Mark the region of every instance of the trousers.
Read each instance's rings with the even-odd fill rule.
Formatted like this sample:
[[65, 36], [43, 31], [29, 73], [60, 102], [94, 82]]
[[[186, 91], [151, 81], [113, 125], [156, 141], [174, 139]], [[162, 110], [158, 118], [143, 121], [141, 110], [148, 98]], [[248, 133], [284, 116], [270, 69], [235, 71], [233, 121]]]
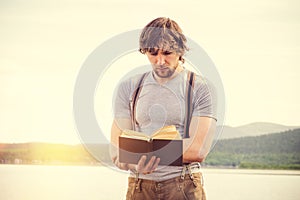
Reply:
[[203, 181], [202, 172], [194, 173], [192, 175], [186, 174], [182, 176], [159, 182], [150, 180], [142, 179], [138, 179], [131, 177], [128, 178], [128, 188], [126, 196], [126, 200], [206, 200], [205, 192], [203, 186]]

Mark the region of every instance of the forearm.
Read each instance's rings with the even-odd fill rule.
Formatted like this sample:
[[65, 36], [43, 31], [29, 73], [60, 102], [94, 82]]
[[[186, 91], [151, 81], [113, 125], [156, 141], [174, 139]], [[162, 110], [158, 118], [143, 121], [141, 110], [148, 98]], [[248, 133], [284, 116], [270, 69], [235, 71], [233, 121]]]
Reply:
[[183, 162], [186, 163], [197, 162], [201, 162], [205, 159], [206, 155], [202, 149], [202, 142], [196, 142], [192, 140], [195, 138], [188, 138], [183, 140]]
[[207, 117], [193, 117], [190, 126], [190, 138], [187, 138], [183, 139], [183, 161], [188, 163], [191, 162], [203, 162], [210, 150], [212, 142], [214, 138], [216, 126], [216, 122], [214, 119]]
[[119, 162], [118, 154], [119, 144], [118, 139], [121, 134], [123, 129], [130, 129], [131, 127], [130, 120], [128, 119], [114, 119], [111, 129], [111, 141], [110, 156], [114, 164], [119, 168], [124, 170], [128, 170], [128, 168], [127, 164]]

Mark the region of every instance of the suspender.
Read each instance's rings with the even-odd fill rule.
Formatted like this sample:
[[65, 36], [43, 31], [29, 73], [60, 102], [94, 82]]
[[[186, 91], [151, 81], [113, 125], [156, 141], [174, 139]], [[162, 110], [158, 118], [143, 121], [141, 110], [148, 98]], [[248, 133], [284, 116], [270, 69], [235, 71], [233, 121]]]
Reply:
[[138, 82], [138, 84], [137, 84], [135, 89], [132, 95], [132, 101], [130, 102], [131, 114], [131, 119], [132, 129], [135, 130], [135, 126], [137, 123], [135, 113], [136, 115], [136, 103], [138, 99], [140, 93], [143, 86], [144, 81], [147, 76], [150, 72], [145, 72], [147, 73], [144, 73]]
[[[194, 72], [188, 71], [188, 74], [186, 82], [185, 101], [185, 112], [184, 131], [184, 138], [189, 138], [189, 126], [192, 115], [192, 102], [193, 92], [192, 90], [194, 86], [195, 75]], [[132, 129], [135, 130], [135, 125], [139, 125], [138, 124], [136, 120], [136, 105], [138, 98], [143, 86], [145, 79], [148, 75], [151, 72], [147, 72], [143, 74], [138, 82], [132, 95], [132, 99], [130, 103], [130, 105]]]
[[188, 75], [186, 83], [186, 89], [185, 96], [186, 94], [185, 101], [185, 114], [184, 131], [184, 138], [189, 138], [189, 127], [192, 115], [192, 101], [193, 93], [192, 89], [194, 88], [194, 82], [195, 76], [194, 72], [188, 71]]

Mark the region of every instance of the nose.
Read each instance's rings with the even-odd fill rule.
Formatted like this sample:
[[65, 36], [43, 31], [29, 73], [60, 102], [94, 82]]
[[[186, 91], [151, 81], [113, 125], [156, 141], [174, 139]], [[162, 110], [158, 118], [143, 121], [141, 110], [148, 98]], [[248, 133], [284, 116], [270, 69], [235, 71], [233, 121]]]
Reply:
[[159, 65], [164, 65], [165, 63], [165, 56], [159, 53], [156, 58], [156, 64]]

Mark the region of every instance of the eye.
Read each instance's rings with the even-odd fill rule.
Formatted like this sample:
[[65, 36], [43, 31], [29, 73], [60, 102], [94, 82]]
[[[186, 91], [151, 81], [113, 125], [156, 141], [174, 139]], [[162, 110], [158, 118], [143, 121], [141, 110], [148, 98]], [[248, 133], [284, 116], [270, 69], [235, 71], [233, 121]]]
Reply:
[[169, 55], [173, 53], [174, 52], [169, 51], [165, 51], [164, 50], [163, 55]]
[[151, 48], [150, 47], [149, 52], [152, 56], [156, 56], [158, 54], [158, 50], [153, 48]]
[[149, 53], [153, 56], [155, 56], [159, 53], [155, 52], [151, 52]]

